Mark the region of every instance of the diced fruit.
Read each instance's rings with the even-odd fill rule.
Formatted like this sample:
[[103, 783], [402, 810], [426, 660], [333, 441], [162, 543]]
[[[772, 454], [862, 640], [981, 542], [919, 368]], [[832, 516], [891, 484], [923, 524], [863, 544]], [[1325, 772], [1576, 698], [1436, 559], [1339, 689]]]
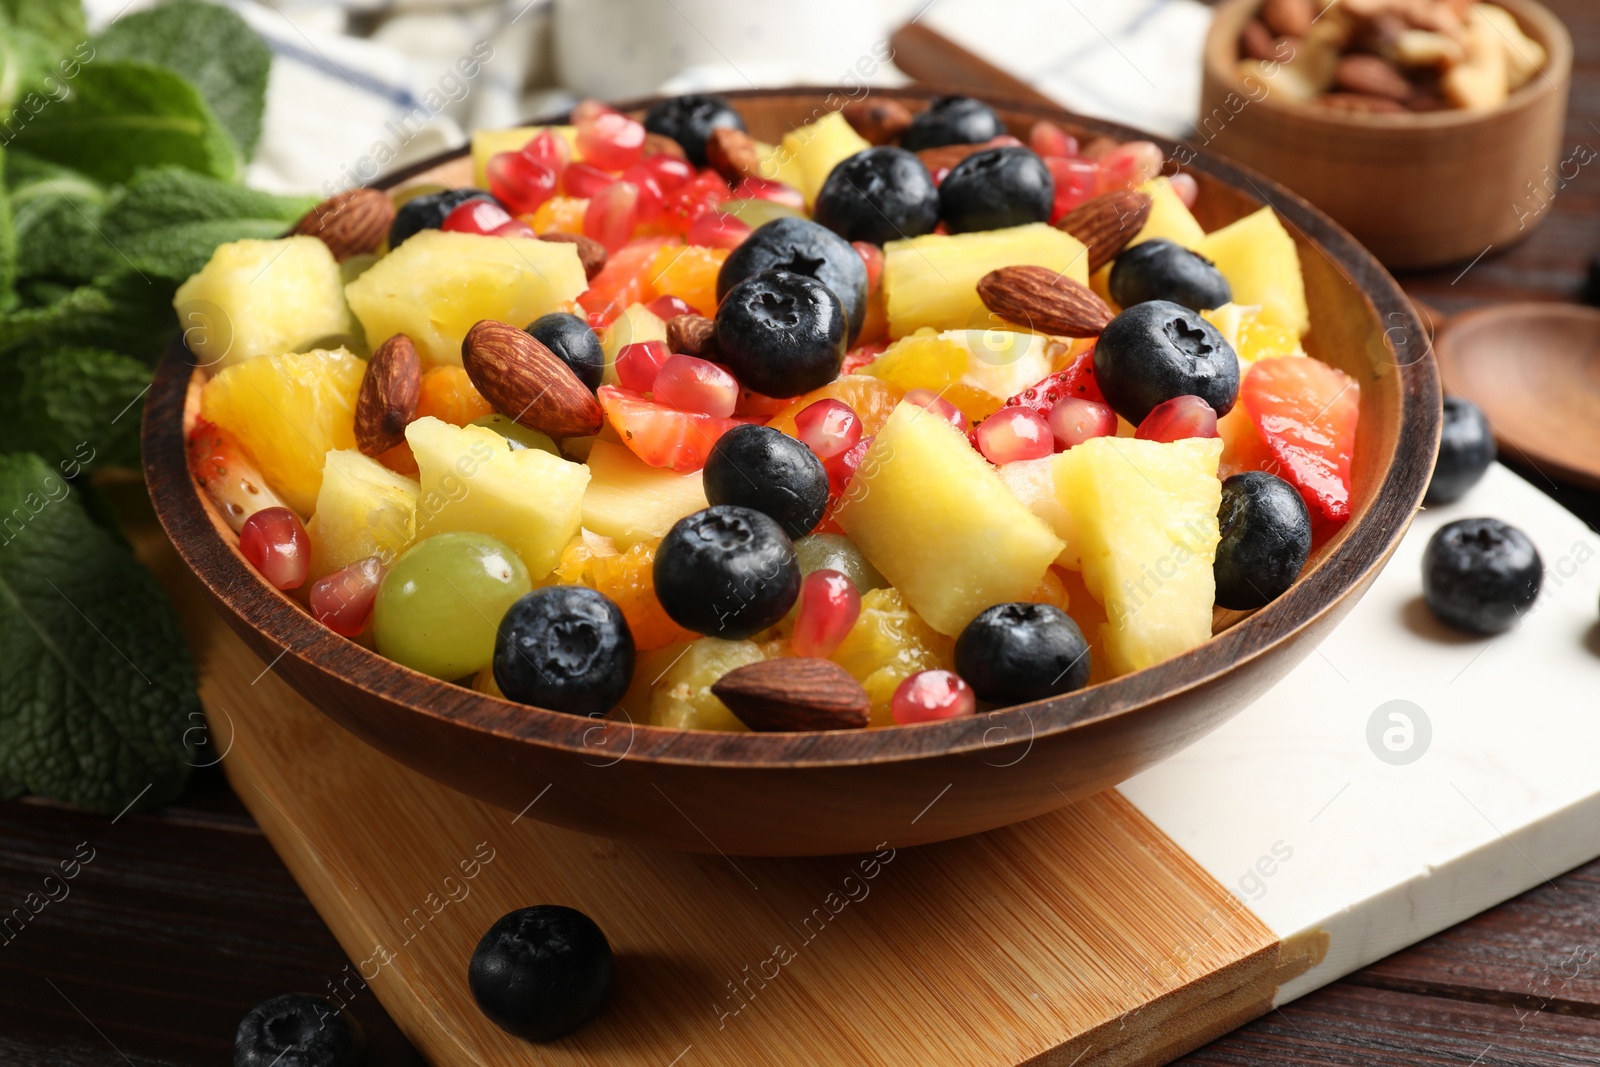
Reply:
[[994, 604], [1022, 599], [1033, 589], [1064, 545], [1047, 526], [1013, 496], [992, 468], [972, 449], [963, 433], [911, 405], [901, 405], [890, 418], [867, 453], [836, 518], [842, 528], [933, 628], [953, 636], [982, 610]]
[[1102, 192], [1125, 188], [1142, 186], [1158, 177], [1164, 162], [1164, 154], [1159, 146], [1149, 141], [1140, 140], [1126, 142], [1116, 146], [1099, 161], [1102, 171]]
[[685, 234], [685, 239], [689, 245], [724, 251], [728, 251], [738, 247], [753, 231], [753, 227], [746, 222], [730, 214], [715, 210], [708, 210], [700, 214], [691, 223]]
[[1230, 283], [1234, 302], [1244, 305], [1260, 305], [1262, 319], [1292, 330], [1298, 336], [1303, 336], [1310, 330], [1310, 321], [1299, 257], [1294, 240], [1269, 206], [1207, 235], [1196, 250], [1214, 263]]
[[1061, 399], [1073, 398], [1101, 402], [1105, 401], [1094, 376], [1093, 348], [1079, 354], [1067, 368], [1053, 373], [1008, 398], [1005, 406], [1020, 406], [1029, 408], [1047, 416]]
[[602, 350], [605, 362], [602, 374], [602, 384], [615, 385], [619, 384], [616, 362], [623, 348], [628, 346], [653, 342], [658, 343], [665, 349], [666, 343], [666, 324], [642, 304], [633, 303], [602, 332]]
[[715, 363], [689, 355], [673, 354], [662, 364], [652, 387], [654, 399], [681, 411], [702, 413], [720, 417], [732, 417], [739, 398], [739, 384], [729, 372]]
[[438, 366], [429, 369], [422, 375], [416, 417], [433, 417], [453, 425], [464, 426], [493, 414], [493, 406], [476, 390], [464, 369], [459, 366]]
[[355, 325], [346, 305], [342, 274], [327, 245], [317, 238], [303, 235], [274, 240], [242, 240], [219, 246], [202, 269], [179, 286], [173, 301], [185, 342], [200, 364], [215, 372], [258, 356], [276, 356], [305, 349], [313, 343], [351, 333]]
[[311, 549], [307, 532], [299, 517], [287, 507], [273, 507], [257, 511], [245, 520], [239, 535], [239, 551], [253, 567], [276, 588], [285, 590], [299, 587], [306, 579]]
[[577, 123], [577, 135], [576, 146], [579, 158], [605, 170], [622, 171], [638, 162], [642, 154], [646, 131], [639, 122], [625, 115], [609, 110]]
[[1050, 410], [1048, 422], [1055, 440], [1057, 450], [1065, 450], [1097, 437], [1116, 435], [1117, 429], [1117, 415], [1106, 403], [1069, 396], [1058, 401]]
[[1277, 465], [1275, 472], [1297, 486], [1316, 520], [1339, 523], [1350, 517], [1351, 469], [1359, 411], [1359, 385], [1348, 375], [1315, 359], [1283, 357], [1258, 361], [1252, 366], [1241, 389], [1242, 401]]
[[652, 340], [623, 345], [617, 352], [615, 362], [615, 374], [617, 382], [622, 388], [639, 393], [647, 393], [652, 390], [662, 367], [672, 355], [665, 342]]
[[709, 688], [730, 670], [766, 659], [760, 646], [752, 641], [727, 641], [706, 637], [692, 642], [656, 682], [650, 701], [650, 721], [653, 725], [689, 729], [720, 730], [740, 732], [749, 730]]
[[1058, 570], [1053, 567], [1046, 572], [1039, 585], [1028, 597], [1028, 602], [1050, 605], [1066, 612], [1071, 605], [1071, 598]]
[[461, 343], [470, 327], [484, 318], [523, 325], [550, 311], [561, 310], [588, 287], [575, 245], [567, 243], [423, 230], [381, 260], [346, 287], [346, 294], [370, 341], [378, 341], [403, 332], [413, 340], [424, 363], [460, 365]]
[[662, 249], [678, 243], [676, 238], [664, 237], [636, 238], [609, 256], [605, 266], [577, 299], [586, 312], [599, 314], [604, 322], [612, 322], [627, 306], [652, 300], [655, 295], [651, 280], [654, 276], [651, 266]]
[[961, 410], [968, 419], [981, 420], [1000, 408], [1005, 400], [1049, 374], [1051, 341], [1041, 335], [996, 329], [963, 329], [934, 334], [925, 330], [892, 343], [877, 360], [860, 372], [889, 381], [906, 389], [926, 389], [940, 394]]
[[499, 154], [491, 159], [488, 170], [489, 191], [515, 214], [528, 214], [535, 211], [556, 192], [559, 182], [559, 174], [556, 169], [533, 159], [520, 151]]
[[962, 411], [949, 401], [928, 389], [913, 389], [907, 392], [904, 403], [921, 408], [935, 415], [959, 431], [967, 432], [967, 420]]
[[315, 580], [367, 557], [375, 557], [384, 565], [390, 564], [412, 541], [415, 534], [415, 511], [419, 488], [417, 481], [391, 471], [373, 459], [355, 450], [335, 450], [327, 453], [322, 482], [308, 529], [311, 537], [310, 575]]
[[511, 215], [499, 204], [487, 199], [471, 199], [457, 206], [448, 213], [438, 227], [441, 231], [480, 234], [492, 234], [504, 224], [513, 221]]
[[987, 418], [977, 427], [976, 434], [979, 449], [987, 460], [997, 465], [1046, 457], [1054, 451], [1055, 440], [1050, 425], [1044, 417], [1026, 408], [1003, 408]]
[[1056, 494], [1052, 460], [1045, 458], [1009, 463], [999, 466], [997, 472], [1001, 480], [1017, 499], [1050, 527], [1064, 544], [1055, 561], [1057, 565], [1076, 570], [1080, 565], [1072, 534], [1071, 518]]
[[665, 322], [684, 314], [695, 313], [695, 308], [679, 297], [668, 294], [659, 296], [645, 305], [647, 309]]
[[473, 531], [498, 537], [518, 553], [533, 579], [542, 579], [555, 567], [565, 546], [580, 528], [583, 496], [591, 475], [587, 468], [537, 449], [511, 450], [503, 437], [482, 426], [453, 427], [435, 418], [421, 418], [408, 425], [406, 435], [419, 466], [421, 491], [415, 516], [418, 540], [446, 531]]
[[354, 562], [317, 580], [311, 587], [308, 598], [308, 605], [314, 618], [342, 636], [354, 637], [363, 632], [370, 621], [378, 590], [387, 568], [376, 556]]
[[639, 188], [631, 182], [617, 181], [592, 194], [584, 217], [584, 234], [600, 242], [612, 253], [621, 249], [631, 238], [638, 220], [639, 200]]
[[1075, 158], [1046, 157], [1044, 161], [1052, 176], [1056, 188], [1051, 211], [1051, 223], [1055, 223], [1072, 210], [1094, 198], [1099, 189], [1100, 168], [1093, 161]]
[[975, 714], [976, 699], [970, 687], [955, 673], [943, 670], [931, 670], [917, 673], [903, 680], [896, 688], [891, 699], [891, 713], [894, 723], [901, 725], [938, 721]]
[[793, 436], [799, 436], [797, 421], [799, 413], [822, 399], [835, 399], [851, 408], [861, 420], [863, 435], [868, 436], [876, 434], [905, 395], [903, 389], [891, 383], [865, 375], [842, 376], [831, 383], [797, 398], [769, 421], [769, 425]]
[[790, 172], [796, 180], [791, 181], [784, 174], [762, 175], [798, 186], [808, 205], [814, 201], [823, 184], [836, 165], [870, 146], [849, 124], [840, 112], [832, 111], [815, 121], [790, 132], [783, 137], [780, 148], [792, 159]]
[[1168, 180], [1172, 190], [1187, 208], [1192, 209], [1198, 200], [1199, 191], [1198, 182], [1192, 174], [1185, 172], [1172, 175]]
[[717, 304], [716, 279], [727, 253], [726, 249], [684, 245], [665, 247], [658, 251], [652, 261], [648, 276], [655, 292], [676, 297], [686, 302], [697, 313], [709, 317], [714, 316]]
[[884, 290], [887, 296], [889, 336], [901, 338], [925, 326], [948, 331], [988, 325], [988, 314], [976, 292], [977, 281], [992, 270], [1021, 263], [1049, 268], [1081, 283], [1087, 283], [1087, 252], [1083, 245], [1068, 234], [1041, 222], [1012, 228], [955, 235], [930, 234], [885, 245]]
[[1206, 235], [1204, 230], [1175, 191], [1169, 179], [1159, 178], [1142, 186], [1141, 190], [1151, 197], [1151, 209], [1141, 230], [1129, 243], [1129, 247], [1154, 239], [1166, 239], [1189, 249], [1198, 250]]
[[795, 614], [792, 647], [799, 656], [827, 657], [832, 655], [853, 627], [861, 611], [861, 596], [854, 583], [842, 573], [829, 569], [820, 569], [808, 574], [803, 580]]
[[607, 385], [598, 390], [598, 398], [610, 424], [621, 437], [625, 445], [644, 462], [655, 467], [668, 467], [681, 473], [701, 470], [712, 447], [722, 434], [741, 423], [733, 419], [676, 410], [666, 405], [656, 403], [634, 392]]
[[205, 384], [201, 394], [201, 415], [242, 443], [268, 482], [297, 513], [310, 515], [321, 484], [324, 456], [330, 450], [355, 448], [354, 407], [366, 364], [343, 349], [261, 357], [228, 367]]
[[947, 669], [952, 665], [953, 641], [933, 629], [909, 607], [898, 589], [883, 586], [862, 595], [860, 616], [831, 658], [862, 683], [872, 701], [870, 725], [885, 726], [893, 724], [892, 700], [895, 690], [904, 679], [923, 670]]
[[[456, 679], [475, 673], [488, 664], [493, 654], [498, 623], [514, 602], [531, 590], [530, 575], [510, 545], [482, 533], [458, 530], [424, 538], [401, 555], [388, 570], [379, 587], [373, 614], [374, 643], [381, 654], [403, 665], [437, 678]], [[541, 455], [545, 453], [525, 452], [521, 455]]]
[[565, 169], [562, 176], [562, 192], [568, 196], [583, 199], [588, 202], [617, 181], [617, 177], [586, 162], [574, 162]]
[[548, 130], [562, 138], [570, 147], [575, 141], [577, 132], [575, 126], [559, 126], [541, 127], [536, 126], [505, 129], [476, 129], [471, 136], [471, 152], [474, 168], [474, 185], [480, 188], [489, 188], [488, 164], [493, 157], [501, 153], [520, 151], [544, 131]]
[[803, 442], [823, 461], [850, 449], [861, 439], [863, 431], [861, 418], [845, 403], [829, 398], [816, 401], [795, 415], [795, 435]]
[[1068, 134], [1057, 125], [1047, 120], [1038, 120], [1030, 129], [1028, 145], [1041, 157], [1076, 157], [1078, 153], [1078, 143], [1076, 138]]
[[196, 481], [209, 495], [225, 520], [237, 532], [250, 515], [261, 509], [285, 505], [249, 458], [236, 437], [202, 418], [197, 419], [187, 442], [188, 467]]
[[1287, 327], [1262, 317], [1260, 308], [1230, 303], [1203, 313], [1203, 317], [1212, 322], [1232, 347], [1241, 360], [1241, 373], [1247, 369], [1245, 365], [1261, 359], [1292, 355], [1305, 356], [1298, 336]]
[[548, 200], [537, 209], [529, 221], [536, 233], [562, 233], [578, 235], [583, 234], [583, 222], [588, 206], [588, 199], [565, 196], [556, 196]]
[[1200, 397], [1184, 395], [1176, 397], [1156, 406], [1137, 427], [1135, 438], [1160, 442], [1169, 442], [1191, 438], [1213, 438], [1219, 436], [1217, 428], [1218, 420], [1215, 410]]
[[556, 174], [558, 179], [572, 160], [574, 152], [574, 143], [565, 137], [555, 132], [554, 128], [545, 128], [521, 147], [520, 153], [535, 162], [543, 164]]
[[666, 467], [650, 466], [621, 444], [596, 439], [587, 458], [591, 479], [583, 497], [582, 522], [585, 529], [613, 538], [620, 549], [626, 550], [641, 542], [659, 540], [680, 519], [708, 506], [699, 471], [681, 474]]
[[657, 542], [639, 541], [620, 552], [605, 539], [586, 535], [572, 541], [565, 550], [553, 578], [560, 585], [578, 584], [594, 589], [611, 599], [623, 613], [636, 646], [641, 651], [657, 649], [678, 642], [693, 641], [696, 635], [673, 622], [666, 614], [655, 594], [652, 572]]
[[1216, 473], [1222, 446], [1217, 439], [1193, 439], [1167, 443], [1108, 437], [1092, 440], [1052, 458], [1058, 499], [1070, 518], [1087, 590], [1107, 609], [1102, 635], [1113, 676], [1150, 666], [1198, 646], [1210, 637], [1214, 593], [1213, 560], [1219, 537], [1218, 514], [1222, 487]]

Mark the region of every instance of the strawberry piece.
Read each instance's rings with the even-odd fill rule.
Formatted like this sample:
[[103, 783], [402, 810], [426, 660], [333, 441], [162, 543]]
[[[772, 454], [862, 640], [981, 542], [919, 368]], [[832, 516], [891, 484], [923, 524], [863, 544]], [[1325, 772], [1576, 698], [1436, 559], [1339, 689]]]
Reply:
[[603, 324], [608, 324], [633, 303], [646, 302], [654, 297], [651, 267], [657, 253], [663, 246], [680, 243], [675, 237], [646, 237], [633, 240], [609, 255], [605, 266], [590, 283], [590, 287], [577, 298], [586, 313], [600, 315]]
[[741, 424], [740, 420], [695, 412], [682, 411], [652, 401], [634, 392], [613, 386], [602, 386], [598, 391], [598, 398], [608, 420], [631, 451], [647, 464], [657, 467], [668, 467], [682, 474], [702, 469], [711, 449], [723, 433]]
[[190, 473], [211, 498], [219, 511], [235, 532], [240, 531], [249, 517], [265, 509], [286, 507], [285, 503], [269, 486], [234, 435], [205, 419], [197, 419], [188, 438], [186, 452]]
[[1030, 409], [1047, 418], [1057, 402], [1068, 397], [1104, 403], [1104, 398], [1097, 384], [1094, 372], [1093, 349], [1090, 348], [1078, 356], [1070, 366], [1052, 374], [1005, 401], [1004, 407], [1021, 407]]
[[1338, 524], [1350, 517], [1351, 466], [1359, 411], [1359, 385], [1348, 375], [1315, 359], [1303, 357], [1279, 357], [1258, 361], [1249, 371], [1241, 388], [1241, 400], [1270, 452], [1277, 473], [1296, 486], [1315, 518]]

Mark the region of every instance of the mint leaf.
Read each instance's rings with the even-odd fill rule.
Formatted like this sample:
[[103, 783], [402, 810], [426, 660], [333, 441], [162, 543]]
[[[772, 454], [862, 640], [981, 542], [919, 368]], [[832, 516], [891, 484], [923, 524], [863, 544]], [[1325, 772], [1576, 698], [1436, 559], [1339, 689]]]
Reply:
[[57, 50], [68, 51], [87, 39], [88, 33], [81, 3], [59, 0], [0, 0], [0, 12], [11, 31], [20, 30], [34, 34]]
[[[0, 293], [10, 294], [15, 280], [18, 254], [16, 233], [13, 222], [11, 202], [6, 190], [0, 187]], [[3, 165], [5, 153], [0, 149], [0, 165]]]
[[[33, 346], [90, 347], [109, 349], [138, 359], [153, 367], [177, 332], [177, 320], [172, 303], [179, 282], [125, 270], [97, 278], [87, 293], [74, 291], [70, 298], [82, 301], [84, 311], [71, 315], [51, 315], [51, 321], [34, 332], [29, 342]], [[0, 316], [0, 330], [3, 330], [4, 316]]]
[[259, 139], [271, 56], [270, 49], [238, 14], [221, 5], [194, 0], [176, 0], [154, 9], [127, 15], [111, 25], [93, 42], [100, 57], [109, 60], [134, 60], [167, 68], [183, 76], [198, 89], [234, 142], [241, 159], [249, 160]]
[[[8, 159], [9, 192], [17, 247], [17, 276], [23, 278], [48, 278], [84, 283], [115, 268], [116, 255], [99, 230], [108, 196], [103, 187], [75, 171], [13, 153]], [[23, 159], [18, 166], [10, 166], [10, 160]]]
[[62, 801], [114, 813], [140, 796], [140, 806], [156, 806], [178, 796], [195, 757], [185, 731], [199, 720], [194, 667], [169, 603], [152, 577], [74, 502], [58, 469], [31, 454], [0, 456], [0, 607], [0, 765], [0, 780]]
[[0, 452], [32, 451], [53, 459], [75, 456], [83, 467], [138, 467], [140, 403], [150, 379], [150, 369], [140, 361], [118, 353], [92, 348], [43, 348], [31, 344], [18, 350], [0, 374]]
[[57, 70], [57, 51], [45, 38], [30, 30], [0, 27], [0, 131], [6, 143], [50, 104], [45, 91], [45, 77]]
[[[105, 315], [113, 312], [113, 305], [102, 290], [89, 286], [83, 286], [58, 294], [52, 293], [50, 301], [32, 306], [14, 308], [0, 315], [0, 349], [45, 337], [54, 329], [67, 329], [69, 324], [82, 321], [84, 317]], [[43, 296], [46, 288], [60, 288], [47, 283], [29, 284], [30, 295]]]
[[179, 75], [165, 68], [133, 62], [96, 59], [79, 70], [66, 100], [50, 102], [46, 111], [16, 132], [15, 146], [50, 162], [73, 168], [100, 182], [124, 182], [141, 169], [171, 164], [224, 179], [234, 179], [240, 163], [233, 143], [197, 90]]

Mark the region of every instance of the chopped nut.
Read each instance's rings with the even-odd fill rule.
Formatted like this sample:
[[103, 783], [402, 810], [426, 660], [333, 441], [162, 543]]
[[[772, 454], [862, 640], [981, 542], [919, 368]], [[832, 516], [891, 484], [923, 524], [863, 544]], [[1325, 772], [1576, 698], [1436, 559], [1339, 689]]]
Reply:
[[1460, 63], [1465, 59], [1465, 51], [1461, 44], [1446, 35], [1424, 30], [1406, 30], [1399, 35], [1395, 43], [1394, 60], [1402, 66], [1448, 68]]

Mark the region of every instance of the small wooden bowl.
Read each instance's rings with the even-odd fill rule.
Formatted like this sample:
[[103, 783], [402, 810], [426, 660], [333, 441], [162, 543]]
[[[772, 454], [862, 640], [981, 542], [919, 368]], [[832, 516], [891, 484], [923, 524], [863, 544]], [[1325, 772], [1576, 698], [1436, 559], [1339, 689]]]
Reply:
[[1259, 170], [1297, 192], [1342, 224], [1391, 269], [1420, 268], [1471, 259], [1526, 236], [1546, 216], [1541, 207], [1552, 195], [1542, 183], [1557, 180], [1566, 148], [1562, 141], [1573, 54], [1571, 38], [1558, 18], [1534, 0], [1498, 0], [1549, 53], [1545, 68], [1512, 94], [1505, 105], [1491, 112], [1445, 111], [1411, 114], [1354, 114], [1312, 104], [1291, 103], [1273, 95], [1270, 84], [1245, 85], [1238, 72], [1240, 31], [1261, 6], [1261, 0], [1226, 0], [1218, 6], [1205, 46], [1200, 119], [1190, 146], [1202, 155], [1218, 152]]
[[[892, 729], [806, 734], [696, 732], [581, 718], [511, 703], [413, 672], [317, 624], [293, 600], [266, 584], [240, 556], [234, 536], [193, 481], [184, 461], [186, 410], [192, 415], [201, 376], [185, 349], [174, 347], [159, 366], [144, 416], [143, 455], [152, 498], [166, 531], [236, 631], [311, 703], [388, 755], [461, 791], [534, 818], [606, 836], [679, 850], [764, 855], [821, 855], [946, 840], [1028, 819], [1114, 785], [1201, 737], [1269, 688], [1313, 649], [1367, 588], [1406, 530], [1431, 474], [1439, 430], [1440, 396], [1437, 374], [1415, 314], [1398, 286], [1352, 238], [1295, 195], [1219, 159], [1198, 165], [1201, 222], [1212, 229], [1255, 210], [1269, 196], [1297, 238], [1313, 312], [1309, 352], [1355, 376], [1361, 387], [1361, 417], [1355, 458], [1353, 516], [1342, 531], [1318, 549], [1298, 583], [1275, 603], [1248, 617], [1226, 612], [1213, 641], [1166, 663], [1066, 696], [959, 720]], [[827, 89], [731, 93], [757, 137], [772, 139], [827, 107]], [[993, 101], [1013, 132], [1025, 136], [1034, 120], [1050, 118], [1083, 137], [1140, 138], [1139, 132], [1032, 103]], [[402, 175], [397, 182], [471, 180], [459, 153]], [[916, 109], [935, 94], [903, 89], [892, 94]]]

